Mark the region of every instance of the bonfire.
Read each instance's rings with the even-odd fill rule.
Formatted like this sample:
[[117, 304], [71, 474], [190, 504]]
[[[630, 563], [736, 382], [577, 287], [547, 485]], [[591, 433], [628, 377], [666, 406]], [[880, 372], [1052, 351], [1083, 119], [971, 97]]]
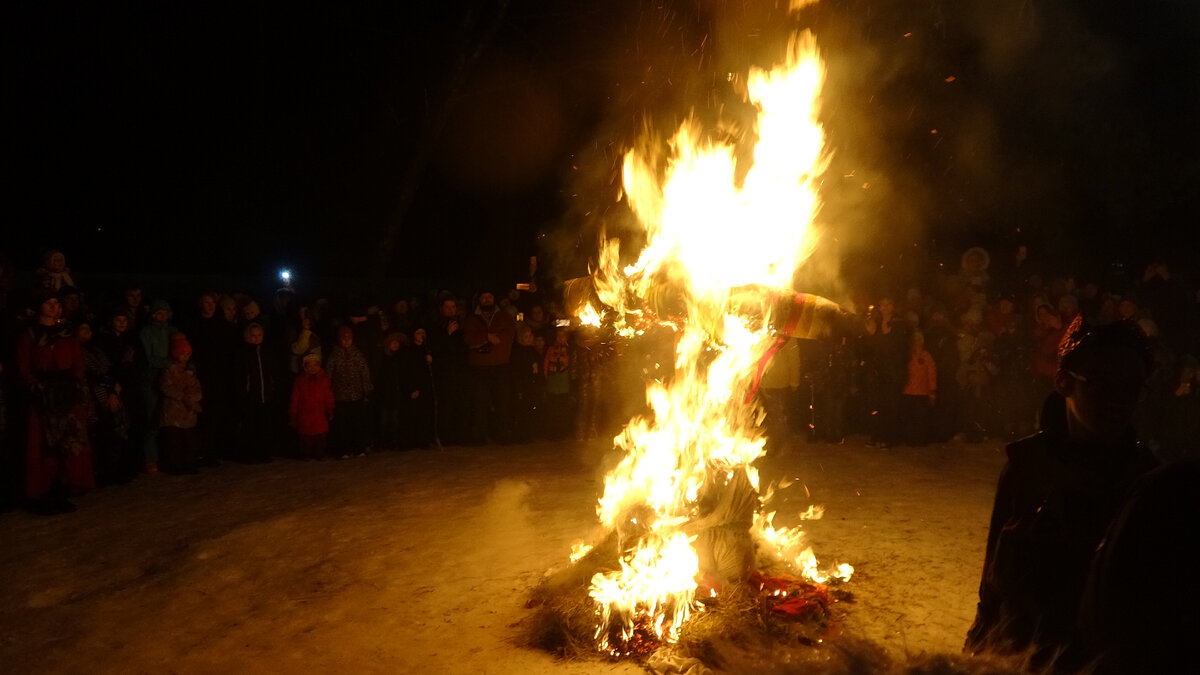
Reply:
[[[607, 476], [597, 512], [607, 536], [593, 547], [577, 546], [572, 567], [547, 583], [535, 603], [577, 592], [572, 603], [559, 602], [556, 608], [566, 638], [613, 657], [646, 657], [706, 623], [699, 617], [720, 608], [726, 617], [825, 621], [832, 600], [826, 583], [849, 580], [853, 569], [845, 564], [822, 568], [800, 530], [776, 527], [754, 462], [764, 456], [763, 413], [753, 394], [767, 362], [788, 336], [811, 337], [839, 311], [831, 302], [790, 291], [793, 275], [817, 244], [812, 224], [820, 208], [817, 185], [829, 159], [817, 113], [825, 70], [811, 33], [793, 37], [783, 66], [748, 73], [747, 96], [758, 112], [750, 138], [757, 139], [752, 152], [713, 139], [693, 120], [684, 123], [666, 144], [648, 140], [624, 156], [623, 197], [645, 231], [645, 246], [632, 264], [621, 267], [621, 242], [602, 238], [597, 266], [576, 304], [582, 325], [616, 336], [638, 334], [649, 325], [668, 325], [676, 332], [673, 375], [647, 386], [649, 414], [632, 418], [614, 441], [624, 458]], [[578, 637], [586, 621], [588, 638]], [[803, 516], [820, 517], [819, 508]]]

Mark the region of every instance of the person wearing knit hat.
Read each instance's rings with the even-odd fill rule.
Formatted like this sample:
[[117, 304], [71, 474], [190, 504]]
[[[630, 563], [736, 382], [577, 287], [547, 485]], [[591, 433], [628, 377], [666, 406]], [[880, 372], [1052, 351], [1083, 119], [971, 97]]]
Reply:
[[202, 390], [198, 379], [188, 363], [192, 355], [192, 347], [183, 333], [175, 333], [170, 340], [171, 364], [162, 375], [160, 382], [162, 398], [159, 432], [161, 444], [160, 468], [169, 473], [196, 473], [200, 442], [196, 427], [201, 409]]
[[192, 348], [184, 333], [177, 333], [171, 336], [170, 343], [170, 355], [173, 362], [178, 363], [181, 361], [186, 364], [192, 354]]

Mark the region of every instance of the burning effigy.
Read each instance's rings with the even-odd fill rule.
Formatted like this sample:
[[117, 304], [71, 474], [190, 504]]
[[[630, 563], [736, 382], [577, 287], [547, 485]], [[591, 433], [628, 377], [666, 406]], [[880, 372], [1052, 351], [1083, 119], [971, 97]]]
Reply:
[[[565, 296], [582, 324], [613, 339], [637, 335], [655, 325], [675, 330], [674, 370], [669, 377], [650, 382], [645, 393], [649, 412], [632, 418], [614, 440], [622, 461], [607, 474], [597, 512], [606, 536], [593, 546], [578, 545], [571, 567], [548, 580], [532, 603], [539, 604], [574, 594], [574, 604], [559, 602], [555, 609], [566, 640], [614, 657], [647, 657], [672, 644], [715, 612], [763, 621], [825, 622], [833, 599], [827, 583], [848, 581], [854, 569], [848, 564], [821, 566], [800, 529], [777, 527], [768, 509], [771, 488], [761, 488], [756, 461], [764, 456], [763, 413], [753, 394], [767, 362], [788, 336], [810, 337], [842, 313], [833, 302], [790, 290], [794, 274], [816, 245], [813, 222], [820, 209], [818, 185], [829, 158], [818, 116], [824, 68], [811, 33], [793, 36], [784, 65], [750, 71], [746, 94], [758, 112], [751, 132], [753, 150], [710, 138], [695, 120], [684, 123], [666, 144], [648, 140], [624, 156], [623, 197], [645, 232], [645, 245], [631, 264], [621, 266], [621, 259], [633, 259], [617, 239], [602, 240], [592, 275], [568, 283]], [[821, 510], [810, 508], [807, 517], [819, 517]]]

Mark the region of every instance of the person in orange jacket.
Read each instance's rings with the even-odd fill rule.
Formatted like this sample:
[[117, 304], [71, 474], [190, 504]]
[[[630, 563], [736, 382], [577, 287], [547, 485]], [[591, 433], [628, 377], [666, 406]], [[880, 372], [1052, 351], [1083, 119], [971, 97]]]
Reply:
[[931, 354], [925, 349], [923, 333], [914, 332], [910, 340], [910, 352], [907, 367], [907, 377], [903, 392], [902, 414], [908, 443], [920, 446], [927, 445], [931, 437], [932, 423], [931, 413], [937, 397], [937, 369]]

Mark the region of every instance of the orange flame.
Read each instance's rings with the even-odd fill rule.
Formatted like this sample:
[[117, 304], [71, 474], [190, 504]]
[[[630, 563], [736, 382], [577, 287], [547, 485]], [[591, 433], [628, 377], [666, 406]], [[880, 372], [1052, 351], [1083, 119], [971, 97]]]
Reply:
[[[748, 79], [748, 96], [759, 111], [754, 130], [758, 140], [740, 187], [735, 147], [705, 141], [703, 130], [693, 121], [683, 124], [670, 142], [665, 164], [653, 154], [631, 150], [624, 159], [623, 185], [628, 204], [646, 231], [648, 241], [635, 264], [619, 270], [619, 241], [602, 241], [600, 267], [593, 276], [599, 298], [621, 318], [629, 295], [646, 300], [665, 285], [679, 290], [688, 310], [677, 339], [674, 378], [668, 383], [651, 383], [646, 394], [653, 416], [633, 418], [614, 442], [626, 453], [619, 466], [607, 475], [597, 512], [603, 524], [625, 534], [620, 570], [594, 575], [590, 590], [602, 619], [597, 631], [601, 649], [610, 649], [605, 637], [617, 621], [628, 638], [633, 616], [649, 611], [659, 640], [672, 642], [692, 609], [700, 563], [691, 543], [699, 523], [698, 495], [712, 480], [725, 484], [742, 471], [756, 491], [759, 477], [752, 463], [763, 454], [760, 407], [744, 400], [758, 363], [777, 338], [770, 332], [770, 292], [744, 290], [789, 288], [797, 266], [811, 253], [816, 240], [810, 226], [820, 207], [816, 185], [828, 163], [818, 112], [824, 69], [811, 34], [806, 32], [792, 39], [785, 66], [770, 70], [752, 69]], [[825, 579], [800, 532], [773, 528], [770, 518], [759, 518], [753, 530], [807, 577]]]

